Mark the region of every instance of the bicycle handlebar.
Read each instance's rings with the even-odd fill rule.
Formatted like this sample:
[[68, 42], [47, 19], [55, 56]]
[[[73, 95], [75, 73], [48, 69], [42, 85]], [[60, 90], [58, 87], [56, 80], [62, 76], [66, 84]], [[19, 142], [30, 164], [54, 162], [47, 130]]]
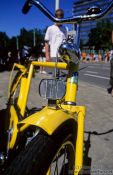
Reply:
[[32, 6], [30, 3], [30, 0], [27, 0], [25, 4], [24, 5], [23, 9], [22, 10], [23, 13], [25, 14], [29, 11]]
[[30, 9], [32, 5], [34, 5], [41, 11], [51, 20], [56, 23], [61, 23], [61, 24], [65, 23], [63, 24], [68, 23], [68, 24], [71, 23], [77, 23], [79, 22], [93, 20], [98, 19], [102, 17], [107, 14], [111, 9], [112, 11], [113, 5], [113, 0], [111, 2], [106, 9], [102, 11], [97, 14], [85, 15], [74, 16], [66, 18], [60, 19], [56, 18], [41, 2], [37, 0], [27, 0], [27, 1], [24, 6], [22, 10], [22, 11], [25, 15]]

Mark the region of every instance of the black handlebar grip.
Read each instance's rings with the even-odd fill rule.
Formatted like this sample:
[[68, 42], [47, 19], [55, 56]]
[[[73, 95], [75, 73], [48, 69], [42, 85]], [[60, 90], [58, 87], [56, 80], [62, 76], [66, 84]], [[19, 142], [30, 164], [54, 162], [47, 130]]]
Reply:
[[30, 2], [32, 0], [27, 0], [22, 9], [23, 14], [27, 14], [31, 7], [32, 6]]

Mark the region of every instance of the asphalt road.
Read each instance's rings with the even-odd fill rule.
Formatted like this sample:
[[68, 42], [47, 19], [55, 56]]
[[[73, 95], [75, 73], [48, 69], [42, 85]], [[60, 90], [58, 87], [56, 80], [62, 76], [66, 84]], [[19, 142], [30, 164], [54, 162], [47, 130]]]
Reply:
[[109, 87], [109, 83], [110, 71], [110, 64], [108, 63], [81, 63], [80, 65], [79, 76], [79, 80], [87, 82], [91, 84], [96, 85], [100, 87], [107, 88]]
[[[110, 86], [109, 82], [110, 76], [110, 63], [89, 63], [85, 62], [87, 63], [80, 63], [79, 72], [79, 81], [85, 82], [90, 84], [92, 85], [96, 85], [103, 88], [109, 88]], [[49, 73], [49, 72], [53, 73], [55, 71], [51, 69], [46, 69], [47, 72]]]

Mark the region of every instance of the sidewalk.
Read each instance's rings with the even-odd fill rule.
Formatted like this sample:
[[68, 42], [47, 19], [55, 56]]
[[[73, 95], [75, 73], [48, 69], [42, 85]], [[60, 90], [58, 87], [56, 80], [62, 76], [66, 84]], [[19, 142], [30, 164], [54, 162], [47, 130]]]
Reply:
[[[92, 171], [91, 175], [99, 175], [97, 174], [106, 175], [113, 175], [113, 97], [111, 97], [108, 93], [107, 95], [107, 90], [97, 86], [91, 85], [87, 83], [81, 82], [79, 82], [79, 88], [77, 98], [77, 104], [80, 105], [85, 105], [87, 109], [87, 113], [85, 123], [85, 127], [84, 158], [84, 165], [90, 167]], [[39, 75], [37, 73], [35, 79], [33, 79], [32, 83], [29, 97], [28, 102], [28, 108], [30, 108], [40, 106], [46, 104], [46, 101], [44, 100], [39, 96], [38, 89], [39, 80], [45, 77], [45, 75]], [[2, 72], [4, 73], [0, 73], [0, 109], [4, 108], [6, 103], [7, 95], [8, 84], [9, 72]]]
[[88, 83], [79, 82], [78, 103], [79, 105], [83, 105], [85, 104], [87, 109], [87, 113], [85, 123], [85, 141], [84, 145], [85, 149], [84, 166], [88, 167], [91, 166], [91, 174], [94, 175], [109, 175], [113, 174], [113, 97], [112, 97], [108, 94], [107, 93], [106, 89], [104, 89], [100, 87], [88, 84]]

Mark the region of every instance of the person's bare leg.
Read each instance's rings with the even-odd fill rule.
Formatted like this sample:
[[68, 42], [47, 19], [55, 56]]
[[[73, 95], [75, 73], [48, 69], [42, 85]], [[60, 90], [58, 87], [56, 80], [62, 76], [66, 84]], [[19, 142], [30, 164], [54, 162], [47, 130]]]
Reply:
[[113, 87], [111, 92], [112, 98], [113, 96]]
[[45, 67], [42, 67], [42, 72], [43, 74], [47, 74], [46, 70], [45, 72]]
[[40, 73], [42, 73], [43, 69], [41, 65], [40, 68]]

